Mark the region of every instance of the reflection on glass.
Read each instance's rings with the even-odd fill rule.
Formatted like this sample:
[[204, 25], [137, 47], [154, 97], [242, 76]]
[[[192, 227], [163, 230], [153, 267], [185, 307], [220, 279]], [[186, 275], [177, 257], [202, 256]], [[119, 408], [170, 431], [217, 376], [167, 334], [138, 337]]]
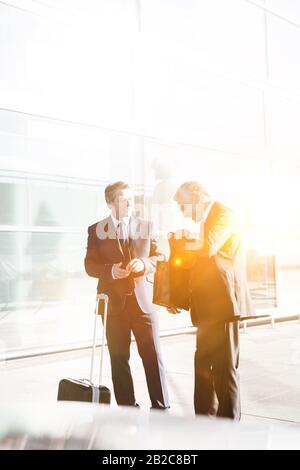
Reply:
[[277, 306], [276, 287], [275, 255], [264, 255], [254, 250], [248, 250], [246, 255], [247, 277], [252, 299], [256, 308], [273, 308]]
[[9, 225], [18, 224], [22, 225], [28, 223], [28, 189], [26, 184], [11, 183], [5, 182], [0, 182], [0, 225]]
[[86, 278], [83, 269], [83, 260], [85, 255], [86, 235], [82, 234], [31, 232], [0, 232], [0, 253], [1, 303], [25, 302], [71, 300], [72, 292], [76, 292], [77, 297], [83, 297], [88, 294], [84, 290], [84, 282], [81, 290], [76, 289], [78, 281]]

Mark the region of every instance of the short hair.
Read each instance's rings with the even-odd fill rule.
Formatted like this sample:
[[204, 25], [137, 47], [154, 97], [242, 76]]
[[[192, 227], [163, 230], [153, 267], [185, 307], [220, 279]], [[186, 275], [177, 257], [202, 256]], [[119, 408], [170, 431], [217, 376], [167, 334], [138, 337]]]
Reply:
[[104, 192], [105, 196], [105, 199], [108, 204], [112, 203], [115, 199], [117, 192], [120, 190], [128, 189], [129, 187], [130, 186], [126, 183], [122, 181], [118, 181], [116, 182], [111, 184], [106, 187]]
[[182, 184], [178, 189], [175, 194], [174, 199], [176, 202], [180, 202], [180, 193], [185, 192], [199, 196], [199, 199], [203, 196], [208, 199], [210, 199], [210, 196], [206, 189], [199, 183], [196, 181], [190, 181]]

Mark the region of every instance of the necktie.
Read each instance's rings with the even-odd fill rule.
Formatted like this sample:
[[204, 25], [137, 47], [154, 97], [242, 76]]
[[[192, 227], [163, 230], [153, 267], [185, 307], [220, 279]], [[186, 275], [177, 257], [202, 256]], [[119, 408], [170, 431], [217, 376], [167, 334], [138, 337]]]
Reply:
[[124, 260], [126, 264], [130, 261], [131, 257], [130, 255], [129, 240], [128, 241], [126, 226], [124, 222], [119, 222], [118, 227], [118, 236], [121, 247], [123, 252], [124, 258]]

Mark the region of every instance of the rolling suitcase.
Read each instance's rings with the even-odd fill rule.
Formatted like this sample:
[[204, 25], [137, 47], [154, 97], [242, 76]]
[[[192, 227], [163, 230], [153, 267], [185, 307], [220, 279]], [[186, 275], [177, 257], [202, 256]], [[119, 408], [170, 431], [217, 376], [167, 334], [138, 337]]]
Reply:
[[[78, 401], [106, 404], [110, 404], [111, 398], [110, 390], [106, 386], [102, 385], [103, 367], [105, 336], [107, 319], [108, 303], [108, 296], [104, 294], [99, 294], [96, 298], [96, 304], [93, 339], [93, 347], [90, 370], [90, 379], [74, 379], [68, 378], [62, 379], [59, 383], [57, 400]], [[95, 360], [96, 342], [97, 321], [99, 313], [99, 305], [104, 306], [103, 318], [102, 339], [100, 364], [99, 381], [97, 386], [93, 382], [94, 364]]]

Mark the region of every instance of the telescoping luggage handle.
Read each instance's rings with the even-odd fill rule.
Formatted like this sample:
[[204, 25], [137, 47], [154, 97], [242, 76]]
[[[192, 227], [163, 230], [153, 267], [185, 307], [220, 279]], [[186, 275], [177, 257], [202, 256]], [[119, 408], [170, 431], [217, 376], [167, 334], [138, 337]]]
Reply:
[[104, 313], [102, 333], [101, 350], [100, 362], [99, 379], [98, 385], [101, 386], [102, 382], [103, 374], [103, 362], [104, 356], [105, 338], [106, 326], [107, 322], [108, 300], [108, 296], [105, 294], [98, 294], [96, 297], [96, 307], [94, 324], [93, 343], [93, 348], [91, 361], [90, 374], [90, 382], [93, 383], [93, 377], [95, 357], [96, 347], [96, 343], [97, 321], [99, 313], [99, 304], [100, 300], [104, 300]]

